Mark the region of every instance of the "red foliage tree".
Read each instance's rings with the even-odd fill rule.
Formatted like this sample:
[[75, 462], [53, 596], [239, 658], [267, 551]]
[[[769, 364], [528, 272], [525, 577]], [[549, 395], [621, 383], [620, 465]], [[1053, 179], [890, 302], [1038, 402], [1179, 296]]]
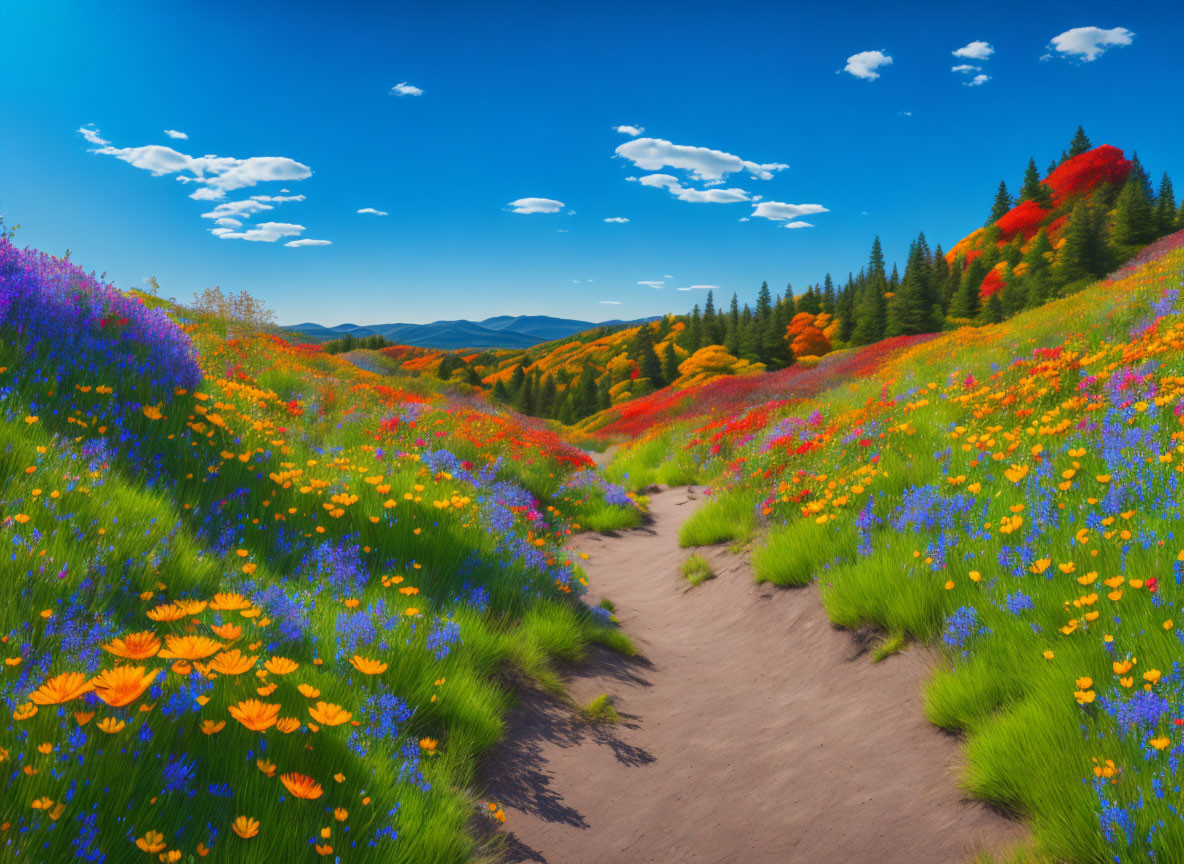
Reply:
[[803, 328], [792, 340], [791, 349], [796, 357], [809, 356], [821, 356], [829, 353], [832, 349], [828, 339], [820, 329], [810, 324]]
[[1026, 241], [1036, 234], [1045, 218], [1049, 215], [1049, 211], [1045, 211], [1037, 202], [1029, 200], [1021, 203], [1009, 211], [995, 223], [1001, 230], [1003, 242], [1008, 242], [1018, 235], [1022, 235]]
[[1122, 150], [1109, 145], [1102, 145], [1068, 160], [1053, 171], [1044, 181], [1053, 191], [1053, 199], [1058, 206], [1070, 197], [1088, 193], [1102, 183], [1120, 184], [1124, 182], [1133, 164], [1124, 157]]

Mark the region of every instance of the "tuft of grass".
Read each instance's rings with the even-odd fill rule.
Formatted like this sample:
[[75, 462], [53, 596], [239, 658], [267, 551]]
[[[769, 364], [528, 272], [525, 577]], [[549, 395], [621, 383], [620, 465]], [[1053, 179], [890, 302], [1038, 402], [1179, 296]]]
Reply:
[[756, 526], [755, 505], [755, 496], [746, 489], [722, 494], [708, 500], [681, 526], [678, 543], [683, 547], [707, 546], [733, 541], [746, 542], [751, 536]]
[[594, 698], [585, 706], [581, 709], [581, 713], [585, 719], [594, 724], [618, 724], [621, 719], [614, 706], [614, 701], [612, 696], [602, 693]]
[[872, 653], [872, 661], [876, 663], [880, 662], [888, 657], [902, 652], [908, 643], [907, 636], [903, 633], [898, 632], [887, 636], [886, 638], [882, 639]]
[[756, 582], [768, 582], [783, 586], [802, 586], [811, 582], [822, 567], [848, 556], [854, 551], [850, 531], [836, 527], [832, 522], [820, 525], [811, 520], [801, 519], [775, 529], [769, 536], [765, 544], [754, 549], [752, 559]]
[[605, 503], [600, 503], [591, 506], [583, 513], [580, 524], [584, 528], [592, 531], [604, 533], [634, 528], [640, 525], [644, 519], [643, 511], [638, 507], [613, 505]]
[[692, 586], [696, 586], [707, 580], [716, 576], [709, 562], [699, 554], [696, 553], [682, 563], [680, 570], [681, 574]]

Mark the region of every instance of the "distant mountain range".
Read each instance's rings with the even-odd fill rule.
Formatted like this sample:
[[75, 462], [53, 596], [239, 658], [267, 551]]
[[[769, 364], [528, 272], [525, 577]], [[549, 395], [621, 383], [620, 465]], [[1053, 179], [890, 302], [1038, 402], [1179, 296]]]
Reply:
[[302, 333], [317, 342], [339, 339], [350, 333], [357, 339], [380, 334], [388, 343], [439, 349], [482, 348], [501, 348], [520, 349], [563, 338], [597, 327], [633, 323], [617, 319], [597, 322], [542, 316], [508, 316], [504, 315], [476, 321], [462, 319], [437, 321], [427, 324], [396, 323], [363, 326], [349, 323], [328, 327], [314, 323], [283, 326], [283, 330]]

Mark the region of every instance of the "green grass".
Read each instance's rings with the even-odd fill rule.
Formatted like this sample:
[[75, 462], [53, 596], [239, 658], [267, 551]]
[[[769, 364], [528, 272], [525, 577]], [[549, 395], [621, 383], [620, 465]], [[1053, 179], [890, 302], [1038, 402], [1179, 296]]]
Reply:
[[582, 716], [591, 723], [599, 725], [615, 724], [620, 723], [621, 719], [614, 706], [614, 698], [607, 694], [600, 694], [592, 699], [588, 704], [581, 709]]
[[682, 563], [679, 571], [691, 586], [697, 586], [703, 582], [716, 576], [709, 562], [699, 554], [696, 553]]
[[707, 499], [680, 528], [679, 542], [682, 547], [708, 546], [733, 541], [745, 542], [751, 538], [756, 526], [755, 505], [755, 495], [741, 491], [722, 493]]
[[895, 634], [890, 634], [880, 640], [872, 653], [872, 661], [876, 663], [881, 662], [889, 657], [902, 652], [907, 647], [908, 641], [906, 636], [900, 632]]
[[585, 509], [578, 517], [580, 526], [587, 530], [604, 533], [626, 530], [637, 527], [644, 521], [644, 513], [640, 507], [624, 507], [612, 505], [601, 502]]

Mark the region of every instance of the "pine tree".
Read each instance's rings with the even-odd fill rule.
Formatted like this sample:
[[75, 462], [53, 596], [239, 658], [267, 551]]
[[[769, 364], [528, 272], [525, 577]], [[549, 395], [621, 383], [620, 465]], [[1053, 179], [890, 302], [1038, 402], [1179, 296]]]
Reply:
[[510, 395], [507, 390], [505, 383], [499, 378], [495, 383], [492, 390], [492, 394], [493, 398], [501, 402], [508, 402], [510, 398]]
[[572, 405], [574, 412], [579, 419], [588, 416], [599, 410], [598, 401], [597, 386], [595, 378], [595, 368], [585, 362], [577, 383], [571, 389], [574, 394]]
[[1050, 189], [1041, 182], [1040, 175], [1034, 160], [1030, 158], [1024, 177], [1020, 193], [1021, 202], [1031, 200], [1043, 207], [1049, 207], [1052, 202]]
[[553, 416], [557, 406], [556, 402], [558, 393], [554, 375], [548, 375], [543, 380], [536, 402], [536, 412], [538, 416], [549, 417]]
[[660, 388], [663, 384], [661, 362], [656, 353], [653, 338], [653, 332], [649, 324], [643, 324], [639, 328], [629, 352], [633, 357], [639, 368], [640, 377], [648, 379], [650, 386], [655, 389]]
[[985, 263], [981, 256], [970, 262], [962, 276], [958, 291], [952, 299], [950, 307], [950, 316], [956, 318], [974, 318], [978, 314], [980, 303], [980, 291], [982, 282], [990, 268]]
[[1133, 177], [1142, 185], [1145, 196], [1150, 200], [1154, 197], [1150, 179], [1150, 175], [1142, 164], [1137, 152], [1133, 152], [1131, 159], [1131, 168], [1128, 177], [1128, 183]]
[[836, 313], [839, 320], [839, 339], [844, 342], [851, 342], [856, 326], [855, 291], [854, 282], [850, 272], [846, 284], [839, 294]]
[[1113, 229], [1111, 235], [1112, 241], [1120, 247], [1136, 247], [1150, 242], [1156, 235], [1156, 215], [1139, 173], [1133, 169], [1119, 196], [1116, 204]]
[[1053, 272], [1059, 285], [1064, 285], [1101, 275], [1104, 268], [1104, 242], [1098, 221], [1085, 200], [1081, 199], [1074, 206], [1065, 229], [1064, 240]]
[[662, 363], [661, 376], [665, 384], [672, 384], [679, 376], [677, 354], [675, 350], [674, 341], [668, 342], [662, 358]]
[[524, 384], [525, 374], [522, 365], [519, 363], [511, 374], [507, 387], [508, 396], [511, 401], [516, 400], [519, 392]]
[[1155, 225], [1157, 234], [1161, 236], [1171, 233], [1175, 230], [1176, 211], [1176, 203], [1172, 181], [1165, 171], [1162, 177], [1156, 202], [1155, 215]]
[[716, 312], [714, 304], [713, 291], [709, 289], [704, 307], [702, 319], [702, 327], [699, 338], [701, 343], [695, 350], [703, 344], [708, 344], [714, 341], [714, 337], [716, 321]]
[[931, 278], [932, 266], [927, 243], [923, 233], [911, 245], [904, 275], [892, 303], [893, 326], [889, 327], [889, 335], [910, 335], [938, 330], [938, 322], [933, 319], [933, 310], [936, 300]]
[[999, 323], [1004, 320], [1004, 308], [1000, 296], [1000, 292], [996, 291], [989, 296], [983, 310], [983, 316], [988, 323]]
[[521, 413], [530, 415], [535, 413], [535, 398], [536, 372], [532, 371], [529, 375], [525, 376], [522, 385], [518, 390], [515, 397], [515, 408]]
[[1013, 202], [1012, 197], [1007, 188], [1005, 181], [1001, 180], [992, 207], [988, 220], [985, 224], [990, 225], [995, 223], [1007, 213], [1013, 207]]
[[763, 325], [768, 321], [772, 311], [771, 295], [768, 286], [767, 281], [764, 281], [759, 291], [755, 313], [756, 318], [759, 323]]
[[734, 292], [731, 302], [728, 317], [728, 325], [734, 330], [738, 330], [740, 319], [740, 315], [737, 294]]
[[1092, 147], [1092, 143], [1084, 131], [1083, 127], [1079, 125], [1071, 141], [1068, 152], [1069, 159], [1089, 151]]
[[1041, 305], [1052, 297], [1052, 280], [1051, 273], [1053, 248], [1044, 228], [1041, 228], [1030, 244], [1023, 262], [1027, 265], [1022, 279], [1024, 304], [1029, 307]]
[[706, 322], [700, 319], [699, 308], [697, 303], [692, 312], [691, 319], [684, 338], [683, 346], [688, 353], [693, 354], [701, 348], [707, 341], [704, 337], [704, 331], [706, 328]]
[[836, 306], [836, 291], [834, 283], [829, 271], [825, 276], [823, 285], [822, 296], [822, 311], [829, 314], [834, 314]]
[[596, 405], [598, 411], [606, 410], [612, 406], [611, 393], [610, 394], [611, 385], [610, 376], [606, 374], [601, 377], [596, 390]]
[[796, 315], [796, 302], [794, 292], [791, 283], [787, 283], [787, 285], [783, 300], [788, 306], [789, 316], [791, 319], [795, 313]]

